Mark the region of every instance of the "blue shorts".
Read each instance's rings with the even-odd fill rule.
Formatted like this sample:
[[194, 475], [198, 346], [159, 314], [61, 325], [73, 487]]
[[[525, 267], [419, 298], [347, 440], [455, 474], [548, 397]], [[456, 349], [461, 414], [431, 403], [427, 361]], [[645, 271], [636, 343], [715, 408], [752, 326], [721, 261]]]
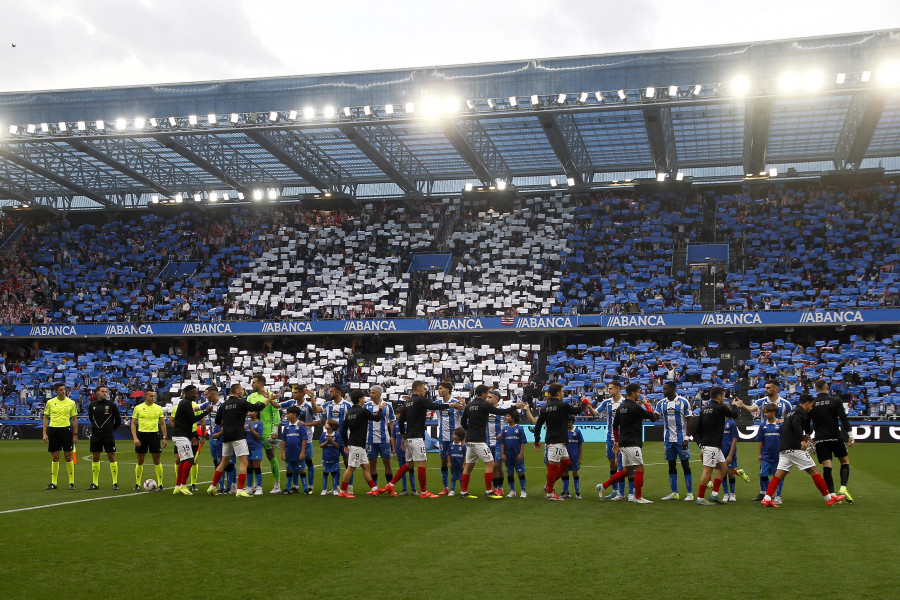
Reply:
[[[731, 463], [727, 464], [727, 468], [732, 469], [738, 469], [737, 456], [736, 450], [735, 453], [733, 457]], [[723, 454], [725, 454], [727, 460], [727, 453], [723, 451]]]
[[259, 447], [258, 449], [253, 449], [249, 450], [248, 460], [262, 460], [263, 454], [263, 448]]
[[449, 456], [452, 442], [446, 441], [440, 441], [439, 446], [440, 458], [445, 458]]
[[520, 461], [512, 460], [508, 460], [505, 462], [507, 474], [510, 474], [514, 472], [520, 474], [525, 474], [525, 467], [524, 460]]
[[690, 460], [690, 445], [687, 449], [683, 449], [683, 444], [676, 442], [664, 442], [665, 454], [665, 460], [670, 461], [678, 459], [683, 460]]
[[770, 477], [774, 476], [777, 470], [777, 462], [771, 462], [763, 460], [760, 466], [759, 476], [764, 477]]
[[370, 460], [380, 458], [391, 459], [391, 447], [389, 442], [382, 442], [375, 444], [367, 445], [366, 448], [367, 455]]
[[311, 441], [307, 441], [305, 453], [301, 460], [310, 460], [314, 458], [314, 446]]
[[500, 462], [502, 454], [502, 449], [500, 444], [496, 444], [498, 445], [490, 446], [495, 462]]
[[451, 463], [450, 468], [450, 472], [451, 478], [456, 479], [461, 479], [463, 471], [463, 464], [457, 464]]
[[292, 472], [297, 471], [305, 471], [305, 463], [299, 461], [286, 460], [285, 465], [286, 471]]
[[614, 440], [609, 440], [609, 438], [606, 442], [606, 455], [607, 459], [613, 459], [617, 457], [613, 452]]
[[323, 462], [322, 467], [322, 473], [334, 473], [340, 471], [340, 462]]
[[211, 455], [213, 460], [221, 461], [222, 457], [222, 446], [221, 442], [216, 444], [210, 444], [210, 449]]
[[578, 472], [580, 469], [580, 462], [577, 462], [573, 461], [567, 470], [573, 472]]

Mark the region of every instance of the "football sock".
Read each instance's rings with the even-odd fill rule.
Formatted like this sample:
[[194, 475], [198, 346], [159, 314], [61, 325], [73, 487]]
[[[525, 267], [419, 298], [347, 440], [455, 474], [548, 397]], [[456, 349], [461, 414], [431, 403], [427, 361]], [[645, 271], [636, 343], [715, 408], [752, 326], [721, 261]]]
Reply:
[[725, 479], [723, 481], [722, 479], [723, 489], [723, 493], [728, 496], [729, 490], [729, 480]]
[[642, 498], [642, 490], [644, 479], [644, 475], [643, 471], [636, 471], [634, 476], [635, 496], [637, 498]]
[[92, 463], [92, 468], [91, 466], [92, 474], [92, 482], [95, 486], [99, 484], [100, 464], [99, 460]]
[[626, 472], [624, 469], [612, 474], [611, 476], [603, 485], [604, 488], [610, 487], [610, 486], [622, 481], [626, 478]]
[[300, 471], [299, 473], [295, 471], [292, 486], [292, 488], [298, 486], [298, 478], [299, 480], [301, 490], [307, 490], [305, 489], [313, 487], [307, 483], [313, 479], [308, 479], [306, 471]]
[[227, 475], [226, 480], [227, 489], [230, 490], [236, 485], [236, 477], [237, 475], [236, 470], [233, 465], [228, 465], [225, 471]]
[[421, 492], [427, 491], [427, 474], [426, 467], [418, 467], [417, 472], [418, 470], [418, 476], [419, 488]]
[[56, 486], [58, 481], [59, 465], [59, 461], [51, 461], [51, 483]]
[[343, 492], [347, 492], [348, 484], [348, 482], [342, 480], [340, 484], [340, 491]]
[[515, 477], [511, 474], [510, 473], [507, 477], [508, 486], [510, 490], [511, 491], [515, 491]]
[[[271, 472], [275, 481], [275, 487], [280, 487], [280, 468], [279, 463], [277, 459], [273, 457], [270, 461], [270, 466]], [[261, 476], [261, 472], [258, 468], [258, 473], [260, 473], [260, 477], [258, 479], [258, 485], [262, 485]]]
[[812, 476], [813, 481], [820, 492], [825, 498], [829, 497], [831, 493], [828, 488], [827, 484], [821, 474], [816, 474]]
[[163, 465], [161, 464], [154, 465], [155, 473], [157, 478], [158, 486], [163, 488]]
[[773, 476], [768, 485], [766, 492], [766, 496], [771, 497], [775, 494], [776, 489], [778, 488], [779, 484], [782, 480], [777, 477], [778, 476]]
[[459, 480], [459, 478], [454, 475], [450, 478], [449, 488], [450, 490], [455, 492], [456, 484]]
[[416, 487], [415, 478], [414, 474], [411, 469], [410, 469], [407, 475], [407, 478], [409, 482], [409, 488], [412, 493], [416, 493]]
[[461, 493], [467, 493], [470, 479], [470, 474], [463, 473], [461, 477]]
[[448, 487], [448, 483], [449, 471], [448, 467], [444, 467], [442, 466], [440, 470], [441, 472], [441, 478], [443, 486], [443, 488], [447, 488]]
[[576, 494], [580, 494], [580, 479], [578, 475], [573, 475], [573, 481]]
[[834, 485], [832, 471], [832, 467], [823, 467], [822, 477], [826, 484], [829, 492], [834, 493]]
[[780, 480], [777, 488], [776, 495], [780, 497], [782, 494], [782, 490], [784, 483], [784, 479]]
[[332, 485], [333, 489], [338, 489], [339, 475], [337, 471], [331, 473], [332, 479]]
[[246, 482], [247, 476], [246, 474], [238, 474], [237, 479], [237, 489], [239, 490], [243, 490], [245, 486]]
[[564, 494], [569, 492], [569, 487], [570, 479], [568, 475], [569, 474], [564, 474], [561, 479], [562, 479], [562, 491]]
[[547, 467], [546, 486], [546, 491], [549, 492], [553, 489], [556, 479], [556, 471], [557, 465], [554, 463], [549, 463]]
[[112, 483], [117, 485], [118, 475], [118, 466], [117, 462], [110, 462], [109, 466], [112, 482]]
[[669, 476], [670, 490], [671, 488], [672, 493], [677, 493], [678, 489], [678, 478], [677, 473], [670, 473]]
[[729, 481], [730, 492], [731, 494], [735, 494], [736, 490], [735, 485], [736, 480], [734, 477], [730, 477], [728, 481]]
[[686, 490], [688, 494], [692, 492], [693, 487], [692, 482], [692, 473], [689, 460], [681, 460], [682, 470], [683, 470], [685, 483], [687, 490]]
[[768, 486], [769, 478], [765, 476], [760, 475], [759, 479], [760, 483], [760, 493], [765, 494]]
[[400, 467], [390, 482], [391, 484], [395, 484], [402, 479], [407, 472], [410, 471], [409, 463], [406, 463]]
[[214, 474], [212, 482], [212, 486], [217, 486], [220, 480], [222, 479], [223, 471], [218, 471], [217, 469]]
[[198, 475], [199, 468], [197, 464], [193, 463], [190, 470], [189, 479], [192, 486], [196, 484]]
[[141, 483], [142, 476], [143, 472], [143, 465], [136, 465], [135, 468], [135, 477], [136, 485], [140, 485]]
[[372, 475], [372, 479], [375, 483], [377, 487], [378, 476], [378, 473], [373, 473]]
[[635, 492], [634, 481], [634, 477], [629, 477], [628, 480], [628, 493], [632, 496]]
[[485, 473], [484, 476], [485, 484], [485, 488], [489, 493], [493, 488], [493, 477], [492, 473]]
[[328, 490], [329, 488], [328, 482], [329, 480], [329, 474], [327, 473], [323, 473], [323, 490]]
[[294, 477], [294, 472], [289, 470], [286, 470], [286, 489], [290, 489], [293, 487]]
[[[256, 473], [256, 487], [262, 487], [263, 481], [262, 474], [262, 470], [260, 467], [256, 467], [255, 471]], [[280, 487], [280, 473], [277, 473], [278, 476], [276, 477], [275, 484]]]
[[850, 464], [842, 464], [840, 467], [840, 484], [843, 488], [846, 486], [849, 479], [850, 468]]
[[715, 478], [713, 482], [713, 492], [717, 494], [721, 486], [723, 480], [719, 478]]
[[74, 463], [70, 461], [66, 463], [66, 468], [68, 479], [70, 484], [74, 483]]
[[352, 486], [353, 484], [353, 483], [355, 472], [351, 474], [349, 482], [349, 485]]
[[495, 476], [493, 478], [493, 488], [502, 488], [503, 481], [502, 476], [499, 477]]
[[705, 496], [706, 490], [708, 489], [706, 485], [701, 484], [698, 489], [697, 497], [702, 500]]
[[[307, 467], [308, 477], [308, 482], [313, 482], [315, 477], [315, 467], [313, 462], [311, 458], [306, 458], [305, 463]], [[312, 484], [309, 485], [312, 487]]]
[[526, 490], [526, 478], [525, 474], [519, 474], [518, 477], [519, 477], [520, 489], [523, 492], [527, 491]]
[[[393, 476], [393, 473], [389, 471], [388, 470], [385, 474], [385, 481], [389, 481], [392, 480]], [[377, 477], [376, 479], [376, 484], [377, 482]]]
[[372, 489], [376, 489], [377, 488], [377, 484], [375, 482], [372, 478], [367, 478], [366, 482], [370, 490]]

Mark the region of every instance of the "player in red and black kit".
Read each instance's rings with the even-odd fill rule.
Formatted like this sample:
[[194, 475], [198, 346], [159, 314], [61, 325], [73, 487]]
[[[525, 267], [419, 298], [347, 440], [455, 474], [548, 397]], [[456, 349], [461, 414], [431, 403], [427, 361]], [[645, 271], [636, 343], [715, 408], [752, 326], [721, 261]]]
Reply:
[[[727, 464], [721, 447], [725, 427], [725, 423], [728, 418], [736, 418], [737, 414], [731, 407], [724, 404], [725, 390], [719, 386], [713, 386], [710, 391], [710, 400], [701, 410], [693, 435], [702, 451], [702, 461], [704, 469], [701, 477], [696, 504], [701, 505], [707, 505], [711, 502], [721, 503], [718, 492], [727, 471]], [[714, 469], [718, 471], [713, 482], [713, 493], [709, 500], [704, 499], [705, 493]], [[732, 405], [742, 408], [747, 408], [740, 399], [735, 399]]]
[[548, 466], [547, 471], [547, 482], [545, 488], [546, 500], [561, 500], [554, 490], [555, 483], [569, 468], [571, 464], [566, 447], [568, 440], [568, 422], [569, 415], [578, 415], [585, 411], [585, 405], [590, 405], [590, 400], [584, 399], [581, 404], [572, 405], [563, 401], [563, 384], [554, 383], [549, 386], [548, 391], [549, 398], [537, 419], [534, 430], [535, 442], [535, 447], [540, 449], [541, 429], [545, 423], [547, 427], [546, 441]]
[[840, 463], [840, 486], [839, 493], [844, 496], [849, 504], [853, 504], [853, 499], [847, 490], [850, 468], [847, 446], [854, 446], [854, 440], [850, 433], [850, 424], [842, 401], [838, 398], [829, 395], [829, 386], [826, 380], [820, 379], [815, 382], [816, 395], [810, 415], [815, 438], [815, 449], [818, 460], [823, 467], [823, 477], [830, 492], [834, 495], [835, 489], [832, 472], [832, 457], [836, 457]]
[[416, 380], [412, 386], [412, 395], [405, 403], [398, 416], [397, 420], [400, 432], [403, 438], [407, 461], [395, 474], [390, 482], [384, 488], [385, 492], [391, 496], [397, 496], [393, 486], [410, 470], [410, 463], [416, 463], [421, 498], [436, 498], [440, 496], [428, 492], [426, 488], [426, 455], [424, 442], [426, 417], [429, 410], [446, 410], [453, 408], [464, 410], [464, 406], [459, 403], [446, 404], [434, 402], [425, 397], [426, 387], [424, 381]]
[[819, 473], [814, 462], [809, 455], [807, 448], [809, 433], [812, 431], [809, 414], [813, 407], [814, 401], [813, 397], [808, 394], [802, 394], [799, 399], [798, 404], [785, 418], [781, 434], [779, 460], [777, 470], [774, 476], [770, 481], [766, 494], [761, 502], [762, 506], [778, 508], [772, 498], [782, 480], [795, 466], [809, 473], [818, 489], [829, 507], [840, 502], [846, 497], [842, 495], [835, 495], [830, 492], [824, 479]]
[[633, 475], [635, 490], [635, 503], [640, 504], [653, 503], [642, 497], [642, 490], [644, 478], [644, 470], [642, 454], [643, 432], [643, 420], [655, 421], [659, 416], [646, 401], [639, 403], [641, 386], [636, 383], [629, 383], [625, 389], [625, 398], [616, 411], [612, 425], [614, 440], [613, 455], [617, 455], [621, 448], [623, 468], [603, 483], [599, 491], [601, 502], [604, 498], [604, 491], [611, 486]]
[[197, 408], [195, 403], [199, 396], [198, 388], [194, 385], [187, 385], [182, 392], [182, 398], [176, 406], [172, 426], [172, 439], [175, 446], [177, 455], [176, 476], [176, 485], [172, 494], [193, 495], [187, 485], [194, 462], [196, 453], [194, 440], [197, 436], [195, 425], [211, 413], [215, 406], [211, 405], [206, 406], [204, 410], [198, 414], [195, 409]]
[[474, 397], [466, 406], [461, 418], [461, 427], [466, 430], [466, 450], [465, 461], [461, 478], [461, 498], [473, 498], [477, 497], [468, 492], [470, 476], [478, 459], [485, 463], [485, 473], [486, 497], [493, 499], [502, 498], [502, 490], [493, 489], [494, 469], [494, 457], [487, 443], [487, 425], [491, 415], [504, 415], [513, 413], [519, 408], [524, 408], [525, 403], [519, 402], [516, 407], [501, 409], [491, 404], [486, 398], [491, 388], [483, 384], [476, 387], [474, 391]]
[[354, 406], [347, 412], [340, 429], [341, 436], [347, 445], [347, 454], [348, 465], [343, 475], [338, 496], [344, 498], [355, 498], [347, 490], [350, 480], [357, 467], [362, 467], [364, 477], [371, 490], [366, 494], [376, 496], [385, 490], [377, 487], [370, 474], [366, 443], [369, 421], [380, 421], [385, 417], [379, 406], [373, 404], [376, 414], [362, 407], [362, 401], [365, 396], [361, 390], [353, 390], [350, 394], [350, 400]]

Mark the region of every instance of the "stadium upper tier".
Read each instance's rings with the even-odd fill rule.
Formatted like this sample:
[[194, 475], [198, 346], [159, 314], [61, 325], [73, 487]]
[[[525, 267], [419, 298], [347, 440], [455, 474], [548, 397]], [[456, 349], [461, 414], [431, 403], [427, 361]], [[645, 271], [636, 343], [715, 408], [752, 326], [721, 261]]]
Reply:
[[[0, 255], [0, 319], [7, 324], [312, 319], [414, 316], [482, 316], [747, 310], [873, 308], [898, 305], [898, 203], [895, 184], [843, 190], [811, 186], [800, 191], [777, 187], [762, 199], [739, 193], [715, 198], [682, 194], [617, 196], [595, 195], [525, 198], [508, 213], [470, 212], [458, 202], [411, 207], [378, 205], [331, 212], [302, 209], [298, 204], [256, 210], [229, 208], [212, 213], [188, 212], [165, 217], [153, 215], [73, 226], [63, 218], [29, 223], [9, 239]], [[417, 271], [415, 255], [444, 252], [444, 265]], [[718, 258], [691, 255], [697, 240], [724, 249]]]

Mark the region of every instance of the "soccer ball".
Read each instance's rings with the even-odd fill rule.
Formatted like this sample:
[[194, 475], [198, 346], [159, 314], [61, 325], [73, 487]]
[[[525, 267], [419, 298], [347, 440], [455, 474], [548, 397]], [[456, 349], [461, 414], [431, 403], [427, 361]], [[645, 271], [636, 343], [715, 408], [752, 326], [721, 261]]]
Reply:
[[157, 482], [153, 479], [148, 479], [144, 481], [143, 486], [144, 491], [151, 492], [156, 490], [158, 486], [157, 487]]

